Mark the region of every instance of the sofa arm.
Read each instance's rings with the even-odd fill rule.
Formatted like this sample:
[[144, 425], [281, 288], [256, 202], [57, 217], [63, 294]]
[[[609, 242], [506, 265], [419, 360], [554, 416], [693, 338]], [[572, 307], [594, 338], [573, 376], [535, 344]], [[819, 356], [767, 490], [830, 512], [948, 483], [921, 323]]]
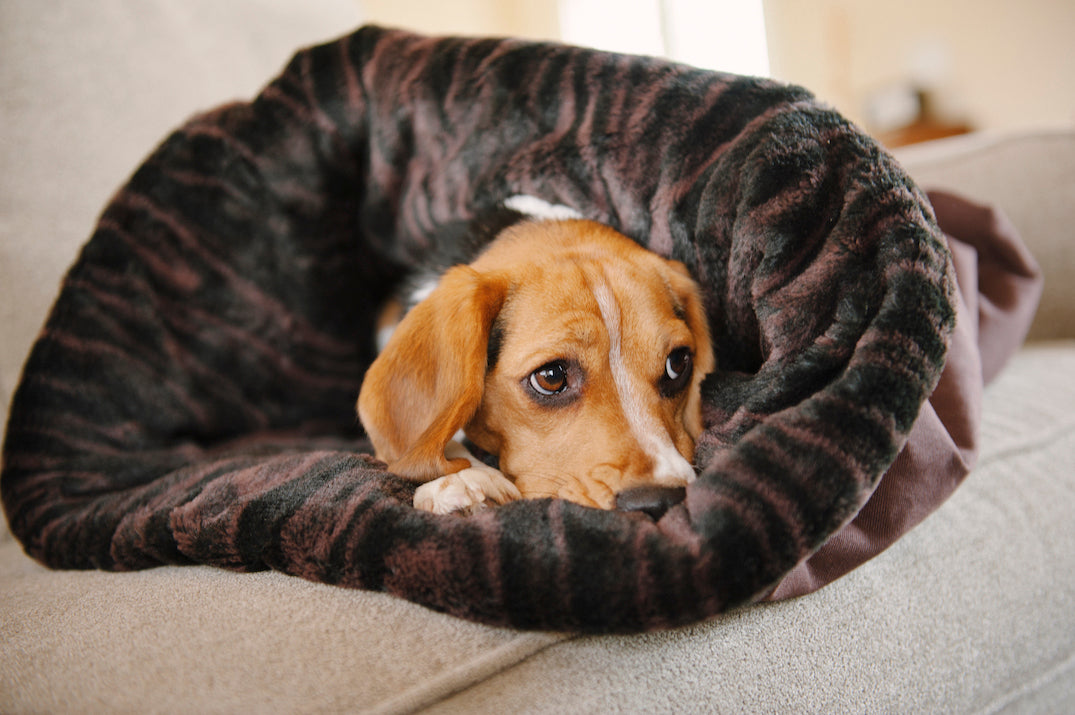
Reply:
[[977, 201], [996, 205], [1008, 216], [1041, 266], [1046, 283], [1037, 315], [1031, 327], [1028, 340], [1075, 338], [1075, 237], [1071, 234], [1075, 221], [1075, 128], [999, 134], [983, 133], [936, 141], [904, 148], [895, 153], [897, 158], [923, 188], [955, 191]]

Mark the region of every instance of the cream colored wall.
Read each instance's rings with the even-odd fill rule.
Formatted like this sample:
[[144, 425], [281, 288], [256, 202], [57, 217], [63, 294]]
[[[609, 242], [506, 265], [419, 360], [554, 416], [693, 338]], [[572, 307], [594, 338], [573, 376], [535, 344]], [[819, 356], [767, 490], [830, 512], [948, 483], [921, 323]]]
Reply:
[[764, 0], [772, 73], [779, 78], [806, 86], [850, 117], [862, 121], [864, 102], [868, 93], [917, 73], [933, 78], [942, 110], [953, 119], [962, 119], [981, 129], [1006, 129], [1036, 125], [1073, 124], [1075, 113], [1075, 1], [1066, 0], [903, 0], [894, 3], [876, 0]]
[[429, 34], [454, 34], [515, 36], [541, 40], [558, 38], [557, 3], [553, 0], [360, 0], [359, 5], [366, 22], [409, 29]]

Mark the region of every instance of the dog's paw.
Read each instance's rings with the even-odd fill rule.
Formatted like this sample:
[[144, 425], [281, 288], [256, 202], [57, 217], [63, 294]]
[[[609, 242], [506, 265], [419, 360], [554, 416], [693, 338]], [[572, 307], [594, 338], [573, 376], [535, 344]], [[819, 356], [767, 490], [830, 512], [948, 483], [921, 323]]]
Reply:
[[516, 486], [500, 472], [490, 468], [472, 467], [428, 482], [418, 487], [414, 497], [414, 507], [437, 514], [459, 513], [464, 515], [475, 513], [495, 504], [501, 504], [522, 498]]

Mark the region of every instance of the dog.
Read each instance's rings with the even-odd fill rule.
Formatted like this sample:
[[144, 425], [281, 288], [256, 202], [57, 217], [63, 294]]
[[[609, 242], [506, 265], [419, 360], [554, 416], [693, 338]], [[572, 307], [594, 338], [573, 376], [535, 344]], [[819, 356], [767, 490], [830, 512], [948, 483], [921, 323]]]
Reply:
[[[702, 431], [700, 384], [715, 365], [709, 329], [699, 289], [683, 264], [658, 256], [608, 226], [580, 218], [568, 208], [546, 204], [530, 197], [513, 197], [484, 231], [470, 231], [475, 257], [437, 272], [440, 278], [411, 287], [411, 306], [395, 326], [363, 379], [356, 410], [377, 455], [395, 474], [418, 483], [413, 506], [436, 513], [469, 513], [522, 498], [560, 498], [596, 508], [617, 508], [617, 497], [645, 487], [683, 487], [696, 477], [692, 461], [695, 441]], [[495, 459], [495, 467], [477, 458], [460, 438]]]

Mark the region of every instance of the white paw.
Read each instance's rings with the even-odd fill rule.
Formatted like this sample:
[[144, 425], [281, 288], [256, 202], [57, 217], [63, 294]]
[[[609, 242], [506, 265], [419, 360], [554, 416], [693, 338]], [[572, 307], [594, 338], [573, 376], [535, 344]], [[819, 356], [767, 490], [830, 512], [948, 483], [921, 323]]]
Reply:
[[423, 484], [416, 490], [413, 503], [415, 508], [438, 514], [458, 513], [469, 514], [478, 512], [493, 504], [501, 504], [522, 498], [514, 484], [498, 471], [487, 467], [472, 467]]

